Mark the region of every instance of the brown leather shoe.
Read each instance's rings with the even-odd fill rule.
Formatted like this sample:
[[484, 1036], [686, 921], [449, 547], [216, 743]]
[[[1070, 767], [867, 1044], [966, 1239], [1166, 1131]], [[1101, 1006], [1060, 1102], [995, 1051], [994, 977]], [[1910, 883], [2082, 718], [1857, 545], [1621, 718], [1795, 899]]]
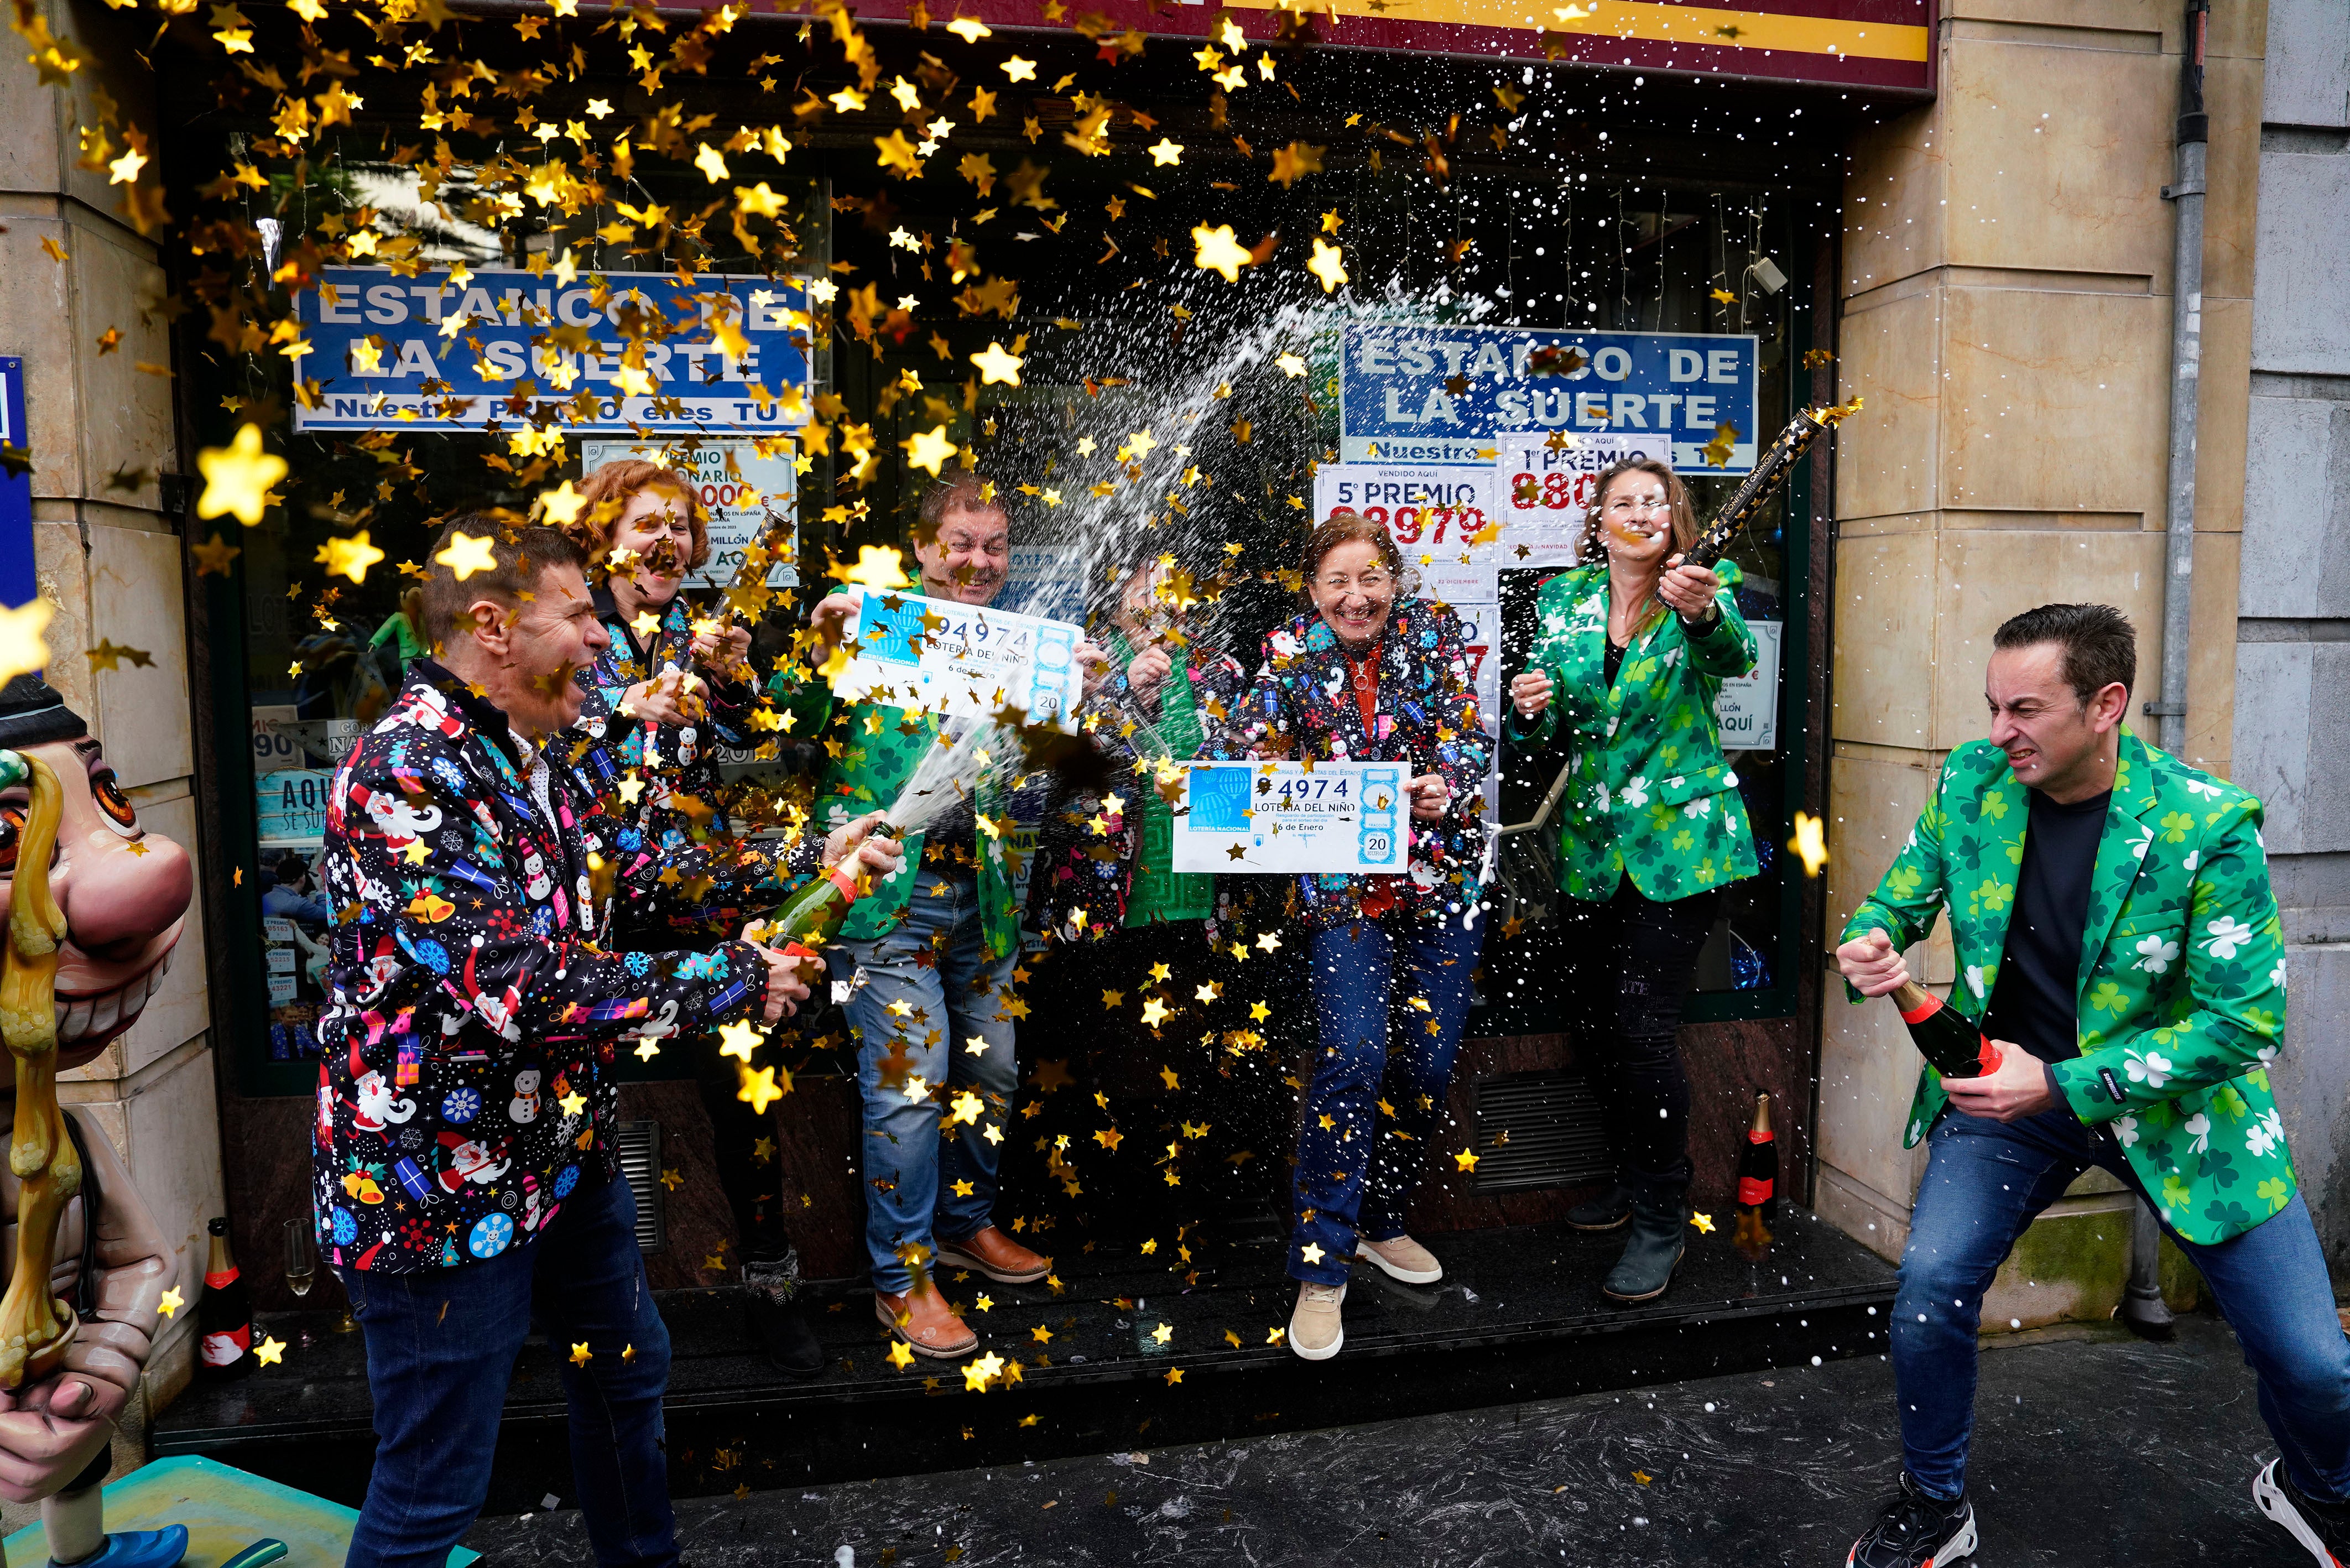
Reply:
[[933, 1287], [925, 1287], [899, 1295], [875, 1291], [876, 1317], [919, 1355], [940, 1359], [954, 1359], [977, 1349], [978, 1338], [951, 1308], [943, 1296]]
[[992, 1224], [960, 1241], [937, 1242], [937, 1259], [941, 1265], [973, 1270], [999, 1283], [1028, 1283], [1043, 1278], [1051, 1272], [1051, 1261], [1017, 1244]]

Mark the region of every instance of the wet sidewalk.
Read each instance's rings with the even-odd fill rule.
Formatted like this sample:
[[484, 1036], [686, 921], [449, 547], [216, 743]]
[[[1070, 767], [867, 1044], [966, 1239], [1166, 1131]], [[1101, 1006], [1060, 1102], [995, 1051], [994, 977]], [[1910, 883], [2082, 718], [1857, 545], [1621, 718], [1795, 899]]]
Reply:
[[[989, 1467], [976, 1451], [972, 1469], [681, 1501], [684, 1560], [694, 1568], [854, 1563], [859, 1568], [1168, 1563], [1497, 1568], [1547, 1562], [1596, 1568], [1786, 1564], [1835, 1568], [1898, 1470], [1890, 1366], [1874, 1356], [1319, 1430]], [[1986, 1568], [2307, 1565], [2309, 1560], [2252, 1509], [2248, 1483], [2271, 1449], [2232, 1333], [2217, 1318], [2193, 1315], [2170, 1345], [2144, 1345], [2114, 1329], [2003, 1344], [1983, 1355], [1973, 1472]], [[575, 1511], [484, 1520], [466, 1542], [503, 1565], [554, 1568], [594, 1561]], [[1340, 1358], [1323, 1368], [1333, 1378], [1380, 1376], [1378, 1360]]]

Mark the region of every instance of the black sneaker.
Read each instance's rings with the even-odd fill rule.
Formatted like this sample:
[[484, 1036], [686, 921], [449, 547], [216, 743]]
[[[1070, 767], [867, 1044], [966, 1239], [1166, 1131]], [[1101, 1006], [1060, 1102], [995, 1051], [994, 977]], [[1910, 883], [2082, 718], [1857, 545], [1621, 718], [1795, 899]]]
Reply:
[[2327, 1503], [2310, 1499], [2297, 1489], [2282, 1469], [2281, 1460], [2272, 1460], [2256, 1477], [2251, 1490], [2255, 1502], [2266, 1516], [2283, 1528], [2325, 1568], [2350, 1568], [2350, 1503]]
[[1924, 1495], [1905, 1468], [1900, 1477], [1898, 1495], [1887, 1505], [1875, 1525], [1857, 1541], [1847, 1556], [1846, 1568], [1937, 1568], [1971, 1555], [1979, 1544], [1973, 1508], [1965, 1494], [1947, 1502]]

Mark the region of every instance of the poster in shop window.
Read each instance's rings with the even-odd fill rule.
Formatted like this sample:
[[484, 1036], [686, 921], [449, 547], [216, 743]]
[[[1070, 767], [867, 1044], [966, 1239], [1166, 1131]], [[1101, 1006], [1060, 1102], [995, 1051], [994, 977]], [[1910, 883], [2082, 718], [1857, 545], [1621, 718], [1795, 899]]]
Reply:
[[[747, 439], [680, 440], [665, 443], [589, 441], [581, 443], [582, 474], [611, 462], [632, 458], [655, 462], [677, 472], [692, 485], [708, 522], [710, 553], [702, 568], [683, 579], [687, 587], [733, 587], [749, 545], [777, 530], [787, 549], [795, 540], [796, 468], [790, 451], [762, 456], [756, 441]], [[795, 587], [798, 580], [794, 566], [779, 562], [768, 571], [769, 587]]]

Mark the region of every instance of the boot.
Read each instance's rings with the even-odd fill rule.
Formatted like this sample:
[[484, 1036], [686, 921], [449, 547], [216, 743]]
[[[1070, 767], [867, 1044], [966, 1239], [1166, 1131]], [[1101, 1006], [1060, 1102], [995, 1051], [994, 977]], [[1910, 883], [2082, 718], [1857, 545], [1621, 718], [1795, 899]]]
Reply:
[[1688, 1218], [1681, 1191], [1635, 1193], [1630, 1201], [1630, 1233], [1622, 1256], [1603, 1284], [1604, 1294], [1620, 1303], [1639, 1303], [1664, 1295], [1673, 1272], [1685, 1252], [1685, 1229]]
[[797, 1380], [814, 1377], [824, 1369], [826, 1356], [798, 1303], [799, 1266], [795, 1249], [786, 1248], [780, 1257], [746, 1259], [742, 1270], [754, 1335], [772, 1367]]
[[1604, 1231], [1616, 1229], [1626, 1223], [1631, 1217], [1631, 1187], [1618, 1179], [1601, 1193], [1570, 1208], [1565, 1216], [1566, 1221], [1573, 1229], [1587, 1231]]

